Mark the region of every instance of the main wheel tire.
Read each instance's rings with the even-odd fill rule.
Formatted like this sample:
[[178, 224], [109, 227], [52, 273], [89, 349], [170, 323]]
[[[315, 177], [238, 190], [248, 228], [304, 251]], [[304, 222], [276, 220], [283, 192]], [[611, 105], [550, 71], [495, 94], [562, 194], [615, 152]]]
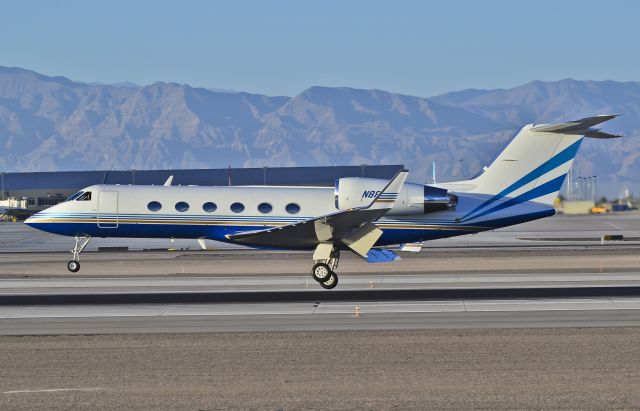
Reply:
[[315, 281], [320, 282], [327, 281], [329, 278], [332, 272], [328, 265], [324, 263], [318, 263], [313, 266], [312, 271], [312, 276]]
[[67, 267], [69, 271], [74, 273], [79, 271], [80, 267], [80, 263], [77, 261], [73, 260], [68, 262]]
[[331, 289], [335, 288], [338, 284], [338, 276], [333, 272], [331, 272], [329, 279], [323, 282], [320, 282], [320, 284], [323, 288], [327, 289]]

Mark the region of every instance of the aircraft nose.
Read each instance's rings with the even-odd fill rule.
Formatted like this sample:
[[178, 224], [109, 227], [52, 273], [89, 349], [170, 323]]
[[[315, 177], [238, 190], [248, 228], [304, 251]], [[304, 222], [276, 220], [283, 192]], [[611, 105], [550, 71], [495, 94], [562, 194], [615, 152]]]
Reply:
[[26, 225], [33, 226], [33, 225], [36, 221], [38, 217], [37, 217], [39, 213], [36, 213], [26, 219], [24, 222]]

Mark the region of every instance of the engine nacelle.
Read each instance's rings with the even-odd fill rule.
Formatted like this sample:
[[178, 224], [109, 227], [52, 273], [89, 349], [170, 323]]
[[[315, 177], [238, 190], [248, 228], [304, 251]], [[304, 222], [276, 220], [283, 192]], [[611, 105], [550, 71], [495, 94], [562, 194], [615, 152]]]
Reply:
[[424, 213], [427, 213], [455, 208], [458, 202], [458, 198], [456, 195], [448, 193], [446, 189], [425, 185], [423, 192], [423, 197]]
[[[397, 200], [393, 208], [389, 211], [389, 215], [424, 214], [454, 208], [457, 204], [457, 196], [448, 193], [446, 189], [411, 183], [405, 183], [398, 194]], [[388, 180], [367, 178], [350, 177], [337, 179], [335, 185], [335, 205], [338, 210], [345, 210], [357, 207], [363, 207], [369, 205], [380, 192], [388, 184]]]

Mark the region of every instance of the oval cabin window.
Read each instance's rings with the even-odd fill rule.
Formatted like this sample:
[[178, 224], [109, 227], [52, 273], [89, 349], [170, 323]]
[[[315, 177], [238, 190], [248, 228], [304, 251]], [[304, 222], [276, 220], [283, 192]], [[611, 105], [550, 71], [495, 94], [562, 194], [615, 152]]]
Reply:
[[217, 210], [217, 206], [215, 203], [211, 202], [207, 202], [203, 204], [203, 209], [204, 211], [209, 213], [213, 212]]
[[273, 208], [271, 204], [267, 203], [262, 203], [258, 205], [258, 211], [262, 213], [269, 213], [271, 212]]
[[162, 207], [161, 203], [160, 203], [157, 201], [152, 201], [148, 203], [147, 207], [149, 211], [155, 212], [159, 211]]
[[243, 211], [244, 211], [245, 207], [242, 203], [236, 202], [237, 203], [233, 203], [230, 207], [231, 211], [232, 211], [235, 213], [239, 213]]
[[286, 211], [291, 214], [295, 214], [299, 212], [300, 211], [300, 207], [298, 204], [294, 203], [288, 203], [286, 207]]
[[186, 212], [189, 208], [189, 207], [188, 203], [182, 201], [175, 204], [175, 209], [180, 212]]

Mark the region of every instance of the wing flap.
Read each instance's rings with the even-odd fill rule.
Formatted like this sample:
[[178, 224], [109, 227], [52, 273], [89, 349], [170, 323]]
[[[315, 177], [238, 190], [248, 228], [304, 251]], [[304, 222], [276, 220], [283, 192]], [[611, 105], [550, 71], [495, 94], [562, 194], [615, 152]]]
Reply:
[[368, 263], [381, 263], [392, 262], [400, 260], [400, 257], [392, 251], [385, 249], [371, 249], [367, 254], [366, 258], [365, 258]]
[[382, 230], [377, 227], [369, 222], [364, 224], [356, 231], [347, 237], [340, 240], [349, 247], [355, 253], [364, 258], [382, 234]]

